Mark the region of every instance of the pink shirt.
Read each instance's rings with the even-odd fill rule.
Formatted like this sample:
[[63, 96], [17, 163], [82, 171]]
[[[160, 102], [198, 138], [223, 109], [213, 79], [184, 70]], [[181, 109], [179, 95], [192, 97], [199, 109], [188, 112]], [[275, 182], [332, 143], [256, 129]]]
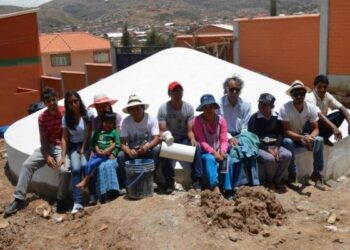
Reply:
[[[203, 151], [209, 153], [213, 153], [215, 150], [208, 143], [206, 139], [205, 134], [203, 130], [203, 126], [206, 126], [207, 130], [210, 134], [212, 134], [216, 133], [217, 129], [215, 126], [211, 126], [206, 122], [201, 122], [205, 120], [199, 118], [199, 116], [196, 116], [193, 121], [193, 129], [196, 139], [200, 144]], [[220, 143], [220, 150], [226, 152], [228, 148], [227, 128], [227, 124], [224, 118], [220, 116], [219, 122], [218, 124], [220, 127], [219, 139]]]

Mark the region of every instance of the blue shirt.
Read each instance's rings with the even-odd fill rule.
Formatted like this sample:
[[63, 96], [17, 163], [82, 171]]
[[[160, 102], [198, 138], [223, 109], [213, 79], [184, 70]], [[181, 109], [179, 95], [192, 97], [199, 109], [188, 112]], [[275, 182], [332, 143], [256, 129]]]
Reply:
[[247, 130], [248, 126], [248, 124], [251, 114], [251, 104], [248, 102], [239, 97], [235, 105], [233, 106], [229, 101], [227, 96], [226, 95], [222, 97], [221, 97], [219, 101], [220, 109], [218, 114], [223, 115], [227, 123], [228, 131], [231, 134], [238, 134], [242, 132], [243, 131]]

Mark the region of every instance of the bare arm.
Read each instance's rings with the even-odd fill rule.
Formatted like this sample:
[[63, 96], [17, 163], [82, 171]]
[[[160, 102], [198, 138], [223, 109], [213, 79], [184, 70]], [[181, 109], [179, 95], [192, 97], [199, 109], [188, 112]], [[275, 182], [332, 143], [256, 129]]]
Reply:
[[296, 141], [302, 141], [303, 137], [303, 135], [301, 135], [295, 132], [290, 129], [290, 123], [286, 121], [282, 121], [282, 127], [285, 135]]
[[187, 134], [188, 138], [190, 141], [192, 146], [196, 146], [197, 144], [196, 139], [195, 141], [195, 136], [193, 130], [193, 120], [189, 120], [191, 121], [188, 121], [187, 126], [187, 132], [188, 130]]
[[46, 134], [40, 131], [40, 140], [42, 153], [46, 162], [47, 165], [52, 168], [56, 168], [57, 167], [57, 163], [53, 156], [52, 157], [49, 153], [49, 146], [48, 139]]

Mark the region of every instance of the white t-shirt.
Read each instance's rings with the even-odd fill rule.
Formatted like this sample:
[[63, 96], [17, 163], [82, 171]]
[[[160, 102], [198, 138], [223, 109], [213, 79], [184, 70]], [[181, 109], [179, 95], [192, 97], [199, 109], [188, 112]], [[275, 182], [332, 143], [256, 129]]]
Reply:
[[316, 93], [314, 89], [310, 94], [307, 95], [306, 100], [308, 102], [312, 104], [317, 106], [320, 110], [322, 114], [326, 116], [328, 114], [328, 110], [330, 109], [332, 110], [339, 109], [343, 106], [342, 105], [339, 101], [336, 100], [334, 96], [327, 92], [326, 93], [323, 99], [321, 99]]
[[315, 122], [319, 120], [318, 115], [319, 110], [316, 106], [304, 101], [304, 106], [303, 111], [299, 113], [295, 107], [293, 103], [293, 101], [292, 101], [285, 103], [280, 109], [278, 119], [284, 121], [289, 122], [290, 126], [290, 129], [295, 132], [301, 134], [305, 125], [307, 121], [311, 122]]
[[159, 127], [157, 119], [148, 115], [148, 113], [144, 113], [144, 117], [141, 122], [138, 123], [134, 121], [134, 119], [130, 116], [126, 117], [122, 122], [120, 137], [125, 138], [127, 138], [127, 141], [130, 148], [134, 148], [139, 145], [141, 145], [152, 140], [152, 136], [159, 135]]
[[[65, 116], [63, 116], [62, 119], [62, 128], [67, 128], [70, 136], [69, 137], [69, 141], [73, 143], [79, 143], [83, 142], [86, 126], [84, 119], [81, 117], [78, 124], [75, 126], [75, 130], [72, 130], [67, 127], [67, 122], [66, 124]], [[93, 116], [93, 115], [91, 111], [87, 110], [87, 118], [90, 122]]]

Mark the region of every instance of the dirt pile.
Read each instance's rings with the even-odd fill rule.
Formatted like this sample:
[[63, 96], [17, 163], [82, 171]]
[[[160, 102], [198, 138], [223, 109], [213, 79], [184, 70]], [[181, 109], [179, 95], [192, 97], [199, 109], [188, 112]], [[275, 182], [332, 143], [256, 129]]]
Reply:
[[273, 193], [267, 190], [263, 187], [242, 187], [236, 192], [236, 201], [229, 201], [225, 199], [220, 195], [209, 191], [203, 191], [200, 195], [200, 207], [199, 211], [200, 215], [196, 217], [202, 222], [212, 227], [225, 228], [232, 228], [237, 231], [250, 232], [248, 233], [257, 234], [263, 231], [263, 224], [268, 225], [274, 225], [281, 226], [285, 218], [285, 212], [282, 206]]

